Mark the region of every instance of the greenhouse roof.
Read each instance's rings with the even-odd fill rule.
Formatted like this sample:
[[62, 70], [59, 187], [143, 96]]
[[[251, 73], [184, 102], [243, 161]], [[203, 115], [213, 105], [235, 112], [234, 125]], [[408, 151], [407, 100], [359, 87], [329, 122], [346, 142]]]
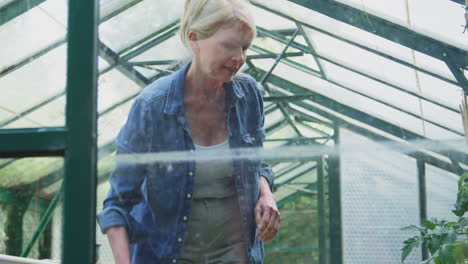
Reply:
[[[464, 133], [459, 108], [462, 93], [468, 93], [468, 34], [463, 33], [464, 17], [463, 1], [435, 0], [429, 1], [407, 0], [380, 1], [358, 0], [315, 0], [251, 0], [259, 34], [248, 51], [247, 62], [243, 70], [255, 77], [264, 90], [267, 138], [266, 147], [301, 144], [333, 144], [334, 127], [342, 126], [376, 140], [389, 140], [402, 142], [410, 140], [455, 140], [463, 138]], [[183, 5], [182, 0], [100, 0], [98, 110], [99, 180], [104, 182], [113, 166], [115, 147], [113, 142], [118, 131], [125, 121], [132, 101], [147, 84], [178, 69], [188, 56], [178, 37], [180, 11]], [[59, 127], [65, 126], [65, 107], [67, 11], [66, 0], [0, 0], [0, 85], [3, 95], [0, 99], [0, 129]], [[63, 158], [44, 157], [0, 160], [0, 187], [15, 188], [36, 182], [44, 199], [50, 197], [60, 188]], [[272, 163], [277, 176], [277, 197], [280, 201], [301, 192], [313, 192], [316, 180], [316, 162], [289, 161]], [[437, 167], [455, 173], [468, 168], [468, 151], [454, 144], [452, 152], [422, 149], [417, 153], [409, 154]]]

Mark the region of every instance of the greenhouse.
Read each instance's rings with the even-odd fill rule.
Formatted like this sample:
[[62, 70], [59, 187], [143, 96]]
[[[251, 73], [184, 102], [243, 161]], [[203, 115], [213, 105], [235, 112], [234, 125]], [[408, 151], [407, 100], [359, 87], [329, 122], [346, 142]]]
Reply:
[[[280, 229], [274, 239], [264, 244], [264, 263], [333, 263], [402, 263], [402, 254], [406, 254], [404, 263], [419, 263], [430, 258], [444, 258], [444, 242], [436, 248], [432, 242], [408, 240], [425, 232], [437, 232], [440, 220], [452, 221], [463, 233], [468, 223], [462, 213], [456, 215], [457, 194], [464, 185], [462, 175], [468, 173], [468, 114], [466, 99], [468, 91], [468, 0], [249, 0], [258, 33], [247, 50], [241, 71], [253, 77], [263, 97], [265, 139], [261, 149], [233, 151], [227, 159], [261, 159], [270, 165], [275, 176], [272, 190], [281, 218]], [[157, 163], [185, 158], [223, 160], [224, 155], [217, 157], [164, 152], [146, 156], [117, 154], [116, 137], [127, 119], [134, 103], [144, 88], [165, 77], [175, 73], [190, 61], [190, 53], [179, 37], [185, 0], [0, 0], [0, 199], [0, 264], [22, 263], [115, 264], [107, 236], [100, 231], [96, 219], [110, 190], [109, 177], [119, 161]], [[468, 257], [453, 250], [454, 258], [441, 263], [465, 263]], [[409, 242], [416, 247], [410, 252], [401, 249]], [[425, 229], [409, 228], [404, 227], [422, 225]], [[467, 246], [467, 239], [456, 242]], [[166, 263], [178, 263], [175, 257]]]

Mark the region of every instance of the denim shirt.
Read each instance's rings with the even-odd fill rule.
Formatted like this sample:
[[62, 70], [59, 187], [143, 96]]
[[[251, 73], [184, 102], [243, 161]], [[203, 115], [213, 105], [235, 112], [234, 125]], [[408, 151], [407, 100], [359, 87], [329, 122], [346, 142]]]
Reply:
[[[103, 233], [111, 226], [125, 226], [129, 235], [132, 263], [177, 263], [190, 220], [190, 215], [194, 182], [195, 162], [133, 164], [125, 163], [118, 163], [109, 178], [111, 187], [102, 210], [98, 215], [98, 222]], [[136, 99], [131, 109], [126, 123], [121, 130], [116, 140], [117, 150], [119, 154], [154, 152], [183, 151], [194, 151], [194, 145], [184, 113], [184, 87], [185, 75], [190, 66], [188, 63], [175, 73], [159, 79], [144, 89]], [[231, 81], [224, 84], [226, 91], [226, 108], [229, 142], [230, 148], [261, 147], [265, 138], [263, 101], [255, 80], [246, 74], [238, 73]], [[270, 167], [258, 159], [241, 160], [233, 159], [233, 176], [241, 215], [245, 241], [250, 262], [256, 264], [263, 263], [263, 243], [259, 241], [254, 214], [254, 210], [259, 197], [259, 181], [261, 176], [266, 178], [271, 188], [274, 176]]]

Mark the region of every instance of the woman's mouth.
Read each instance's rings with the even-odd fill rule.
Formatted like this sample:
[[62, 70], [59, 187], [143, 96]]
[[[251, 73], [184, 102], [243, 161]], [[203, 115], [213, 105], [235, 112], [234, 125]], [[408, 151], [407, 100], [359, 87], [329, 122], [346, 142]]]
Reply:
[[231, 74], [235, 74], [237, 72], [237, 68], [227, 67], [225, 67], [227, 71], [228, 70]]

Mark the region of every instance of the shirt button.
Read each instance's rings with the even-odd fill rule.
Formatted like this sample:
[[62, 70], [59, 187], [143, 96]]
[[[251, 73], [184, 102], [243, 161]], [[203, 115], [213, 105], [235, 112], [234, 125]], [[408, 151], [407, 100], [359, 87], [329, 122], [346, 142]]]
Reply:
[[255, 142], [255, 138], [253, 137], [251, 138], [253, 142]]
[[187, 198], [191, 198], [191, 194], [187, 194], [186, 196]]
[[183, 220], [186, 221], [188, 220], [187, 216], [183, 216]]
[[182, 242], [182, 238], [178, 238], [178, 242], [181, 243]]
[[177, 261], [178, 260], [174, 259], [173, 258], [172, 263], [176, 263]]
[[193, 172], [191, 171], [189, 171], [188, 175], [191, 176], [193, 176]]

